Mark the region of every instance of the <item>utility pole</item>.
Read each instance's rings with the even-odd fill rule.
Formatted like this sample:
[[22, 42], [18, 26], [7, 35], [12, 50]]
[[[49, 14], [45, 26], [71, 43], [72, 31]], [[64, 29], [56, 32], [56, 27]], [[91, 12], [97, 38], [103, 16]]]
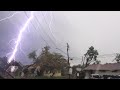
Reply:
[[69, 58], [70, 60], [69, 55], [69, 51], [68, 53], [69, 49], [69, 44], [67, 42], [67, 51], [68, 63], [69, 66], [68, 71], [69, 75], [68, 73], [69, 77], [70, 80], [70, 72], [69, 74], [70, 65]]
[[67, 53], [68, 61], [68, 65], [70, 65], [69, 60], [69, 51], [68, 53], [69, 48], [69, 44], [67, 42]]

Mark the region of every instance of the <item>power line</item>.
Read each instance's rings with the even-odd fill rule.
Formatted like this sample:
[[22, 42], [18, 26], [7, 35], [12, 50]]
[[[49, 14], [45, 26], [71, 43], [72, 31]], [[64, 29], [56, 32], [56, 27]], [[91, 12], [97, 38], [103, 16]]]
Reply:
[[[43, 35], [40, 35], [44, 42], [49, 46], [49, 45], [46, 41], [42, 36]], [[35, 30], [37, 30], [33, 23], [31, 23], [33, 26]], [[27, 19], [28, 18], [27, 14], [24, 10], [26, 17], [27, 15]]]
[[[55, 44], [57, 43], [54, 43], [54, 42], [49, 35], [45, 32], [45, 33], [50, 39], [57, 48], [59, 50], [65, 54], [67, 54], [65, 52], [58, 48], [59, 47]], [[98, 55], [98, 59], [99, 58], [103, 56], [108, 56], [106, 57], [111, 56], [115, 54], [105, 54], [103, 55]], [[40, 23], [37, 17], [35, 16], [36, 19], [39, 24], [44, 30], [43, 31], [45, 30]], [[43, 14], [42, 14], [44, 18], [46, 25], [48, 25], [48, 24]], [[41, 36], [44, 41], [48, 44], [44, 39], [42, 36]], [[35, 26], [33, 25], [36, 30], [37, 30]], [[26, 16], [28, 17], [26, 13], [25, 11]], [[49, 29], [50, 31], [50, 27], [48, 27]], [[38, 26], [38, 28], [39, 28], [39, 27]]]
[[[44, 17], [46, 25], [47, 24], [48, 25], [48, 24], [46, 20], [44, 15], [43, 14], [42, 12], [42, 16]], [[59, 47], [55, 44], [57, 43], [54, 43], [55, 42], [51, 39], [53, 41], [54, 45], [58, 48]], [[60, 49], [58, 50], [62, 51], [64, 54], [65, 52]], [[50, 27], [48, 26], [49, 30], [50, 32]], [[52, 34], [51, 31], [50, 33]], [[54, 37], [54, 36], [53, 35], [53, 37]]]
[[[42, 12], [41, 12], [43, 17], [44, 17], [45, 22], [48, 27], [49, 31], [50, 29], [46, 20]], [[55, 42], [54, 44], [54, 42], [49, 35], [48, 35], [51, 40], [56, 47], [57, 47], [56, 44]]]
[[[52, 12], [51, 11], [52, 16], [52, 20], [54, 20], [54, 17]], [[60, 44], [65, 47], [67, 46], [62, 45], [61, 40], [60, 43], [58, 42], [56, 42]], [[55, 41], [60, 41], [58, 39]], [[53, 26], [54, 28], [55, 30], [55, 26]], [[54, 24], [53, 23], [53, 25], [54, 25]]]
[[[55, 43], [54, 44], [57, 48], [55, 49], [57, 49], [64, 53], [65, 55], [66, 53], [57, 47]], [[36, 16], [35, 17], [40, 26], [44, 29], [40, 23]], [[49, 46], [48, 42], [44, 39], [43, 38], [41, 35], [42, 38], [47, 44]], [[35, 24], [32, 24], [35, 29], [37, 30], [35, 26], [33, 25]], [[26, 13], [25, 11], [25, 15], [28, 17]], [[45, 33], [47, 36], [49, 35], [45, 32]], [[39, 27], [38, 26], [38, 28], [39, 28]], [[43, 31], [44, 31], [44, 30], [43, 29]], [[50, 37], [49, 36], [49, 38], [50, 38]]]
[[[57, 46], [55, 42], [54, 44], [54, 42], [47, 33], [45, 32], [47, 36], [49, 36], [49, 37], [55, 46], [58, 48], [58, 46]], [[46, 25], [48, 25], [44, 15], [43, 16], [43, 12], [42, 15], [44, 18]], [[36, 18], [40, 25], [41, 25], [38, 19]], [[59, 50], [63, 52], [65, 52], [60, 49]], [[48, 27], [50, 31], [50, 27], [48, 26]], [[43, 29], [44, 29], [44, 28], [43, 27]]]
[[[56, 47], [57, 47], [50, 37], [45, 31], [45, 30], [42, 26], [37, 17], [35, 15], [35, 18], [39, 24], [42, 28], [43, 29], [42, 32], [43, 30], [48, 37], [53, 43]], [[38, 28], [39, 28], [39, 27], [38, 26]]]
[[66, 53], [60, 49], [59, 48], [55, 48], [57, 49], [64, 53], [66, 55], [68, 54]]

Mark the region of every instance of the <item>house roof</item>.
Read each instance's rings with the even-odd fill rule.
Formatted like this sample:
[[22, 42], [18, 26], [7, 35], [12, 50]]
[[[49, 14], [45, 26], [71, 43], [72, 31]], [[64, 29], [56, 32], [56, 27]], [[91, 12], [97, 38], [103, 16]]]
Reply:
[[17, 66], [21, 68], [24, 66], [19, 62], [15, 61], [11, 61], [13, 62], [9, 63], [10, 67], [11, 65], [16, 66]]
[[6, 79], [13, 79], [14, 77], [2, 68], [0, 66], [0, 77]]
[[90, 65], [83, 70], [110, 70], [108, 71], [120, 70], [120, 63], [109, 63], [107, 64], [94, 64]]
[[17, 62], [13, 62], [12, 60], [12, 62], [8, 64], [7, 61], [7, 57], [3, 57], [1, 58], [0, 56], [0, 77], [5, 78], [14, 78], [8, 71], [7, 73], [7, 69], [13, 64], [14, 65], [19, 66], [20, 70], [22, 68], [21, 64]]

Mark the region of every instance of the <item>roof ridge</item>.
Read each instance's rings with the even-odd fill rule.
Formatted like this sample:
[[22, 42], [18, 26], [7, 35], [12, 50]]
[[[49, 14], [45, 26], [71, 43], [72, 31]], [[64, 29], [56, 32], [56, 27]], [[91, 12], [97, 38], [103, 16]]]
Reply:
[[120, 64], [119, 66], [120, 63], [108, 63], [106, 64], [94, 64], [90, 65], [84, 69], [87, 70], [97, 70], [95, 69], [102, 70], [120, 70]]

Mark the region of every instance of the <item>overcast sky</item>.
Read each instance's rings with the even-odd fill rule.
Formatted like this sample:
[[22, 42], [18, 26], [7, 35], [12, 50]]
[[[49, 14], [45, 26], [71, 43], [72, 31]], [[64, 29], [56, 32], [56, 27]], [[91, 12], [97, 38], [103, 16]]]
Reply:
[[[72, 64], [76, 64], [80, 63], [81, 59], [80, 59], [86, 52], [90, 46], [94, 46], [98, 51], [100, 55], [118, 53], [120, 52], [120, 41], [119, 43], [120, 34], [119, 36], [120, 30], [120, 12], [112, 11], [56, 11], [48, 12], [46, 11], [44, 12], [39, 11], [34, 13], [35, 16], [28, 27], [24, 33], [20, 44], [21, 48], [19, 47], [18, 51], [16, 55], [16, 60], [20, 61], [23, 63], [27, 64], [30, 60], [28, 60], [27, 56], [30, 52], [34, 50], [38, 50], [38, 51], [48, 43], [51, 47], [52, 50], [55, 51], [59, 52], [66, 56], [63, 51], [64, 52], [66, 52], [66, 43], [69, 43], [70, 47], [70, 56], [75, 60], [71, 61]], [[19, 33], [20, 28], [22, 28], [22, 27], [26, 21], [28, 19], [24, 12], [21, 12], [16, 14], [11, 18], [0, 22], [0, 56], [4, 56], [8, 53], [12, 51], [12, 48], [14, 48], [15, 44], [13, 39], [16, 39]], [[101, 63], [111, 62], [114, 58], [113, 56], [109, 55], [108, 56], [97, 58], [103, 62]], [[13, 14], [14, 13], [16, 12], [10, 11], [4, 11], [6, 12], [1, 11], [0, 14], [0, 19], [2, 19]], [[30, 13], [31, 12], [27, 12], [28, 17], [29, 17]], [[57, 48], [61, 49], [63, 52], [61, 52], [62, 51], [55, 49]]]

